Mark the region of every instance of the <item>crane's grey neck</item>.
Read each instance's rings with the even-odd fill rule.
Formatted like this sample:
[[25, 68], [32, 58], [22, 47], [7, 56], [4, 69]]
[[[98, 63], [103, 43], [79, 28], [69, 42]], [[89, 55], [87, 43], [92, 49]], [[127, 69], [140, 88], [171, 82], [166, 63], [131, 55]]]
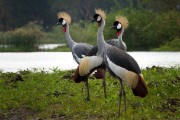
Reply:
[[120, 35], [118, 37], [119, 42], [122, 42], [122, 37], [124, 33], [124, 28], [122, 27]]
[[103, 48], [105, 44], [103, 32], [105, 24], [105, 20], [103, 18], [101, 21], [101, 24], [98, 30], [97, 37], [97, 43], [99, 51], [99, 52], [103, 51]]
[[124, 33], [124, 28], [122, 28], [121, 31], [120, 35], [118, 37], [119, 45], [120, 49], [124, 50], [122, 51], [127, 51], [127, 47], [122, 38], [122, 37]]
[[65, 35], [67, 43], [71, 50], [72, 50], [72, 48], [75, 43], [72, 39], [69, 33], [69, 25], [67, 23], [66, 28], [66, 30]]

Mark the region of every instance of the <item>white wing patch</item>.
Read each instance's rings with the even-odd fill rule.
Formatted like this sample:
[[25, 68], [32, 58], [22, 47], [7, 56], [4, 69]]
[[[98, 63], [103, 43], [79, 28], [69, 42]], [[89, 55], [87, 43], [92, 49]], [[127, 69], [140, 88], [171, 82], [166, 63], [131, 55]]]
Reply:
[[103, 60], [103, 58], [99, 56], [91, 56], [89, 57], [84, 57], [83, 60], [82, 58], [80, 63], [79, 66], [79, 74], [82, 76], [87, 75], [93, 68], [97, 67], [102, 64]]
[[80, 55], [84, 58], [86, 56], [84, 55]]
[[122, 67], [115, 64], [111, 61], [110, 60], [107, 56], [106, 54], [106, 57], [108, 64], [109, 67], [113, 73], [124, 81], [125, 81], [127, 85], [134, 88], [137, 84], [138, 80], [138, 75], [136, 73], [129, 71], [126, 69]]
[[86, 56], [84, 55], [80, 55], [83, 57], [81, 58], [80, 58], [75, 54], [73, 55], [77, 58], [76, 59], [80, 65], [82, 58], [83, 58]]

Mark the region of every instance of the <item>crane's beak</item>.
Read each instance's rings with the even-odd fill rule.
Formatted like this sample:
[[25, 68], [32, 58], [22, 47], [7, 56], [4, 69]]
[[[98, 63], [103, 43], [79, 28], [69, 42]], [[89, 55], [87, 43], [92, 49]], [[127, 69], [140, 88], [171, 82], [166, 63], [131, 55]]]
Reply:
[[93, 19], [88, 22], [90, 23], [91, 22], [95, 22], [95, 20]]
[[60, 25], [59, 21], [57, 24], [56, 22], [56, 25]]
[[111, 26], [110, 29], [115, 29], [115, 26]]

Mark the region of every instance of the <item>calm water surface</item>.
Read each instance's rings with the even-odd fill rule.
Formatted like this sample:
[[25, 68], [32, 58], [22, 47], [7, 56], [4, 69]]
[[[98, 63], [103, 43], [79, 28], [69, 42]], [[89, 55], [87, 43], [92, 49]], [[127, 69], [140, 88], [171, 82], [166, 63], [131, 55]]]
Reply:
[[[32, 69], [34, 68], [43, 69], [50, 71], [52, 70], [50, 69], [56, 68], [60, 69], [65, 70], [73, 69], [77, 67], [77, 65], [75, 61], [73, 59], [71, 52], [31, 52], [29, 53], [0, 53], [0, 69], [6, 72], [15, 72], [19, 70]], [[134, 57], [134, 58], [138, 63], [141, 69], [142, 68], [151, 67], [155, 65], [156, 66], [169, 67], [176, 66], [180, 66], [180, 52], [128, 52], [130, 55]]]

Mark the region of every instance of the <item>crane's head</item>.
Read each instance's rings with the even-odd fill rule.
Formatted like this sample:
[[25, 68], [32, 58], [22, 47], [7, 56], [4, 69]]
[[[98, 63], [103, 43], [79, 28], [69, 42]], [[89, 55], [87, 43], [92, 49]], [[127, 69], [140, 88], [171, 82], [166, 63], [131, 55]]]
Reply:
[[118, 21], [116, 21], [112, 24], [114, 25], [110, 28], [112, 29], [116, 29], [117, 31], [117, 35], [118, 37], [121, 33], [122, 28], [122, 24]]
[[116, 16], [116, 21], [114, 22], [112, 27], [110, 28], [112, 29], [116, 29], [117, 31], [117, 33], [116, 33], [118, 37], [121, 33], [122, 29], [124, 29], [128, 28], [128, 21], [126, 17], [122, 16]]
[[99, 27], [100, 27], [102, 19], [106, 19], [106, 16], [104, 11], [100, 9], [95, 9], [96, 14], [94, 15], [92, 20], [88, 21], [91, 22], [97, 22]]
[[59, 12], [57, 15], [58, 19], [58, 23], [55, 25], [62, 25], [63, 27], [64, 32], [66, 32], [67, 23], [68, 24], [72, 23], [71, 22], [71, 18], [69, 14], [64, 12]]

